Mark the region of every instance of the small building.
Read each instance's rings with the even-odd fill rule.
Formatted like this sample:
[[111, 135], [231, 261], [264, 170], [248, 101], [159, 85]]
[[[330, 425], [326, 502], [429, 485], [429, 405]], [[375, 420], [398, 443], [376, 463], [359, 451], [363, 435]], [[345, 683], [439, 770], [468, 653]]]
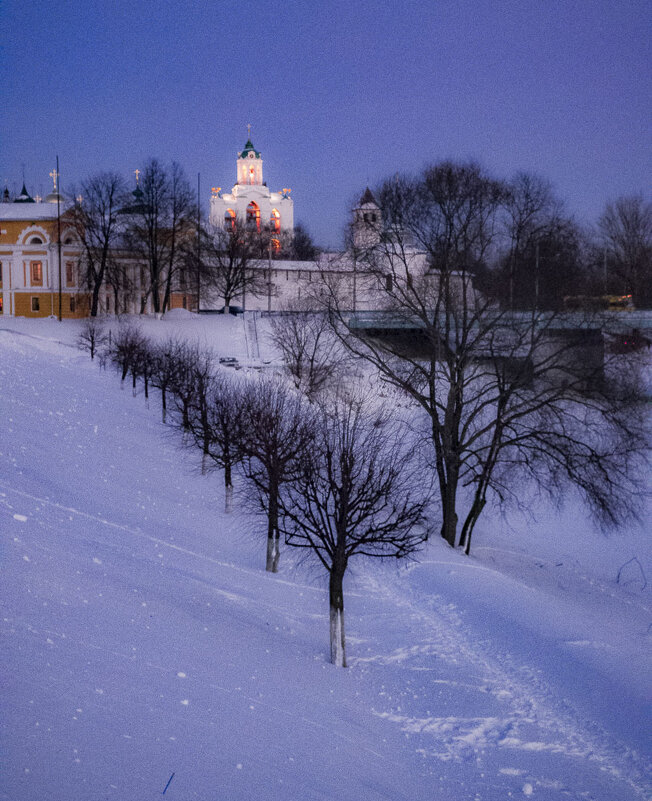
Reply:
[[[81, 291], [79, 270], [80, 248], [76, 235], [66, 216], [66, 204], [56, 190], [47, 196], [45, 202], [31, 198], [23, 183], [22, 191], [13, 201], [6, 189], [0, 207], [0, 313], [11, 316], [42, 317], [59, 314], [59, 300], [61, 296], [61, 317], [66, 318], [78, 318], [88, 315], [87, 296]], [[59, 262], [58, 231], [58, 205], [61, 216], [61, 262]]]

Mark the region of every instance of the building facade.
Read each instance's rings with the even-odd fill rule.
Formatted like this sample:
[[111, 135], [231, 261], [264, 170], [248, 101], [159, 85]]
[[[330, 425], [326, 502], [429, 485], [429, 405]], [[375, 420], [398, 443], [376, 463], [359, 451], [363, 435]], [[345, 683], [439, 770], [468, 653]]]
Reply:
[[0, 208], [0, 314], [12, 316], [37, 317], [60, 316], [64, 318], [78, 318], [88, 315], [87, 297], [80, 290], [79, 260], [80, 248], [74, 230], [68, 223], [64, 207], [60, 205], [61, 246], [59, 259], [58, 203], [56, 191], [47, 196], [45, 203], [32, 199], [23, 185], [22, 193], [12, 202], [6, 190]]
[[236, 162], [236, 182], [230, 193], [223, 193], [220, 186], [213, 188], [210, 203], [210, 223], [216, 227], [223, 227], [235, 226], [236, 222], [245, 223], [247, 227], [259, 231], [264, 230], [292, 236], [294, 225], [293, 202], [288, 187], [276, 192], [270, 191], [263, 179], [263, 160], [260, 152], [255, 149], [249, 138], [243, 150], [238, 155]]

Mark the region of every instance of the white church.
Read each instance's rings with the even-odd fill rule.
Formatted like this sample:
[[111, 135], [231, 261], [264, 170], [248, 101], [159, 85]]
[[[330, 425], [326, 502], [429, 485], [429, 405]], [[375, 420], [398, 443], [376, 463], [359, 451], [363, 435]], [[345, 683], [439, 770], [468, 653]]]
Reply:
[[291, 189], [284, 188], [277, 192], [271, 192], [263, 178], [263, 160], [260, 152], [255, 149], [249, 136], [244, 148], [238, 155], [236, 166], [236, 182], [230, 193], [222, 192], [221, 187], [213, 187], [210, 202], [210, 223], [217, 227], [235, 225], [236, 219], [246, 223], [247, 227], [257, 230], [267, 229], [273, 232], [287, 232], [291, 234], [294, 228], [293, 200], [290, 196]]

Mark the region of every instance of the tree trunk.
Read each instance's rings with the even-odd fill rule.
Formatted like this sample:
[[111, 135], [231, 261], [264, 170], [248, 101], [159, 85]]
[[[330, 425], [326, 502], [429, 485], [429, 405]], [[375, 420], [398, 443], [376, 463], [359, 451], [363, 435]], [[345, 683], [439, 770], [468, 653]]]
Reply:
[[330, 572], [329, 579], [330, 628], [330, 653], [331, 663], [338, 667], [346, 667], [345, 632], [344, 625], [343, 580], [345, 566], [333, 565]]
[[470, 551], [471, 538], [474, 527], [486, 503], [485, 497], [476, 497], [463, 525], [460, 537], [459, 545], [463, 548], [466, 555], [469, 555]]
[[278, 517], [278, 493], [275, 487], [271, 487], [269, 495], [268, 524], [267, 555], [266, 570], [270, 572], [277, 572], [280, 555], [279, 546]]
[[90, 315], [92, 318], [96, 317], [98, 312], [99, 298], [100, 285], [96, 284], [93, 288], [92, 295]]
[[458, 520], [458, 516], [456, 510], [457, 475], [451, 477], [450, 471], [446, 482], [444, 496], [442, 499], [442, 509], [443, 519], [441, 531], [441, 535], [453, 548], [455, 545]]

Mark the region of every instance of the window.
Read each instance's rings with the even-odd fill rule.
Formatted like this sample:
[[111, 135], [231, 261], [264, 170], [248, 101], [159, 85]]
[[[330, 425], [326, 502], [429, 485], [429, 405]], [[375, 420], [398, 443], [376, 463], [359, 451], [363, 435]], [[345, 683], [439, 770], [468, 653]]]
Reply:
[[76, 311], [76, 306], [75, 297], [71, 295], [69, 298], [69, 309], [72, 314]]
[[247, 206], [246, 215], [246, 221], [247, 229], [260, 231], [260, 210], [257, 204], [253, 201]]
[[273, 209], [271, 213], [270, 220], [270, 229], [274, 232], [279, 232], [281, 228], [281, 222], [280, 213], [277, 209]]
[[224, 226], [225, 230], [234, 230], [235, 226], [236, 217], [235, 212], [231, 209], [227, 209], [224, 216]]
[[32, 312], [39, 312], [40, 310], [40, 304], [39, 297], [31, 297], [31, 308]]
[[31, 283], [34, 286], [43, 286], [43, 281], [42, 262], [38, 261], [34, 261], [30, 263], [30, 267]]
[[28, 244], [36, 245], [37, 244], [42, 244], [43, 240], [39, 237], [35, 236], [31, 238], [30, 239]]
[[2, 280], [3, 276], [2, 271], [2, 264], [0, 261], [0, 288], [2, 285]]
[[66, 262], [66, 286], [71, 287], [69, 286], [74, 286], [74, 264], [71, 262]]
[[393, 284], [392, 277], [391, 275], [386, 275], [385, 278], [385, 287], [386, 291], [390, 291], [391, 292], [393, 288]]

